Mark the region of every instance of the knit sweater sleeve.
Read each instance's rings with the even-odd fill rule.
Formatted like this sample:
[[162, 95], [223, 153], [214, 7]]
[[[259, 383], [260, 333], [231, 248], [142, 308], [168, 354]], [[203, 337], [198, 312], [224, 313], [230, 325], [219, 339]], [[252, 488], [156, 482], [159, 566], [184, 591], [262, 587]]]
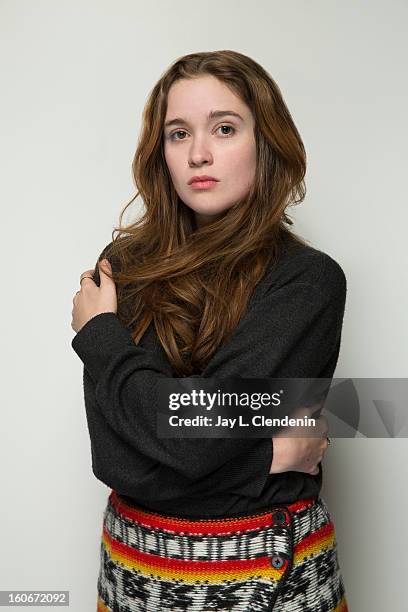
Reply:
[[[97, 406], [104, 423], [115, 435], [116, 442], [133, 451], [146, 466], [145, 473], [134, 473], [134, 486], [129, 482], [128, 491], [141, 492], [136, 485], [149, 475], [157, 480], [160, 475], [168, 482], [172, 480], [176, 487], [177, 475], [197, 488], [197, 483], [216, 477], [230, 479], [230, 485], [243, 494], [254, 497], [260, 494], [268, 477], [273, 455], [272, 439], [217, 439], [158, 438], [156, 428], [156, 414], [158, 410], [157, 380], [174, 376], [169, 363], [157, 357], [155, 351], [135, 344], [129, 330], [112, 311], [95, 315], [77, 332], [72, 341], [72, 347], [84, 364], [84, 376], [89, 376], [92, 383]], [[254, 377], [320, 377], [329, 362], [336, 362], [339, 349], [346, 293], [346, 278], [341, 268], [329, 255], [313, 249], [313, 254], [302, 258], [261, 284], [245, 315], [228, 341], [218, 350], [202, 373], [201, 378]], [[116, 470], [126, 470], [126, 466], [120, 466], [118, 451]], [[107, 469], [112, 470], [112, 461]]]

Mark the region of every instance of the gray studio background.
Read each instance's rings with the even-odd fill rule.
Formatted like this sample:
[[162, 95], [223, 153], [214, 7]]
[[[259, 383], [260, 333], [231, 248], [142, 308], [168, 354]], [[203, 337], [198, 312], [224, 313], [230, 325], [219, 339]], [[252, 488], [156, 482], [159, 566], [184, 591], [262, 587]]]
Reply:
[[[307, 194], [305, 202], [292, 210], [296, 230], [339, 262], [348, 278], [348, 295], [337, 377], [407, 377], [407, 319], [406, 230], [407, 226], [406, 169], [407, 126], [406, 35], [408, 4], [399, 0], [334, 2], [329, 0], [267, 1], [208, 0], [203, 4], [180, 1], [0, 1], [1, 128], [2, 315], [1, 320], [2, 410], [0, 537], [0, 590], [70, 590], [72, 611], [83, 612], [95, 609], [102, 513], [110, 490], [93, 476], [82, 389], [82, 364], [72, 349], [71, 308], [81, 272], [92, 267], [118, 221], [120, 211], [134, 194], [130, 168], [140, 125], [142, 109], [148, 92], [173, 59], [193, 51], [232, 49], [248, 54], [263, 65], [278, 83], [304, 141], [308, 155]], [[325, 483], [322, 492], [334, 517], [340, 558], [350, 609], [354, 612], [405, 611], [408, 593], [406, 575], [408, 439], [334, 439], [324, 459]]]

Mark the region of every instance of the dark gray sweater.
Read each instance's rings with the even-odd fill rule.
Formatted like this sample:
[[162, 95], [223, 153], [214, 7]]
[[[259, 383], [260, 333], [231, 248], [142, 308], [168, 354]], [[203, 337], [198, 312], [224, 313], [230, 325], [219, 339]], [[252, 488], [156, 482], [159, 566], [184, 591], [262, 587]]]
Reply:
[[[139, 345], [135, 344], [129, 330], [114, 313], [102, 313], [89, 320], [72, 339], [72, 347], [84, 364], [83, 373], [84, 400], [91, 443], [93, 473], [102, 482], [141, 507], [166, 514], [189, 518], [231, 516], [261, 511], [274, 503], [289, 503], [305, 497], [318, 497], [322, 484], [322, 467], [316, 476], [294, 471], [269, 475], [274, 449], [271, 439], [203, 438], [158, 438], [156, 431], [157, 391], [155, 382], [162, 377], [175, 377], [174, 372], [151, 324]], [[327, 254], [310, 246], [300, 245], [284, 254], [277, 265], [271, 267], [256, 288], [245, 315], [227, 343], [218, 350], [202, 373], [201, 377], [284, 378], [332, 378], [339, 354], [346, 295], [346, 277], [340, 265]]]

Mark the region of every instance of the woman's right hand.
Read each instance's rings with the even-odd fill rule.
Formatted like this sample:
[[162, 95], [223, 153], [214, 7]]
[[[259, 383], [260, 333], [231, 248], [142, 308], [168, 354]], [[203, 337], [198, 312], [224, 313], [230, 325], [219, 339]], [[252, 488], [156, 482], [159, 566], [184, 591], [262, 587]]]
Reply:
[[[315, 475], [319, 473], [319, 465], [328, 446], [328, 425], [326, 417], [322, 415], [316, 419], [316, 424], [313, 429], [317, 437], [312, 436], [308, 437], [302, 437], [303, 426], [291, 426], [272, 436], [273, 446], [273, 458], [269, 474], [275, 474], [290, 471], [297, 471]], [[297, 413], [290, 416], [290, 418], [296, 418], [310, 416], [316, 411], [316, 406], [300, 408]]]

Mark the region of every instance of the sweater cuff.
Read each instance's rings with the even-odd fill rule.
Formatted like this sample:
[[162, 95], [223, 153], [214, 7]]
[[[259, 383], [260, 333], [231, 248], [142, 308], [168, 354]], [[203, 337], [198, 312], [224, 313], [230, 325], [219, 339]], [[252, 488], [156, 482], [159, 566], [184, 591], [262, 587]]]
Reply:
[[114, 312], [105, 312], [92, 317], [77, 333], [72, 340], [71, 345], [74, 350], [82, 361], [96, 382], [104, 371], [110, 360], [126, 347], [131, 346], [136, 347], [131, 333]]

